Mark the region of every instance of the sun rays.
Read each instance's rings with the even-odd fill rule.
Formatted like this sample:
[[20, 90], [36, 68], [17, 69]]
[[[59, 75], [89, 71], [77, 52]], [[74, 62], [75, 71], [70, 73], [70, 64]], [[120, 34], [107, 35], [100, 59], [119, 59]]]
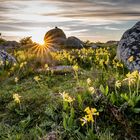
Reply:
[[49, 38], [42, 44], [36, 43], [34, 46], [29, 49], [29, 53], [34, 54], [32, 55], [36, 55], [35, 56], [41, 63], [45, 64], [46, 63], [50, 63], [52, 59], [51, 52], [55, 51], [54, 46], [56, 45], [52, 42], [54, 41], [50, 38]]

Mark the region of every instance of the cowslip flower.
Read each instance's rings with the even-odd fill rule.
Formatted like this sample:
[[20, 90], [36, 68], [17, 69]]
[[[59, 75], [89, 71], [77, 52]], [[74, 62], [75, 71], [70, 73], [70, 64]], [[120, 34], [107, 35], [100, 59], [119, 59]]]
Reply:
[[48, 64], [45, 64], [44, 68], [47, 70], [49, 70], [49, 68]]
[[35, 76], [34, 79], [37, 83], [40, 79], [41, 80], [39, 76]]
[[24, 63], [21, 63], [19, 67], [22, 68], [24, 65]]
[[88, 121], [88, 119], [86, 115], [84, 117], [80, 118], [81, 124], [83, 127]]
[[126, 74], [126, 78], [122, 81], [128, 81], [129, 86], [130, 85], [133, 84], [137, 81], [137, 79], [139, 76], [139, 74], [137, 70], [133, 71], [132, 73], [128, 72], [130, 73]]
[[118, 79], [115, 83], [115, 87], [120, 88], [121, 87], [121, 83]]
[[79, 67], [78, 65], [74, 65], [73, 68], [74, 71], [78, 71]]
[[20, 99], [22, 97], [17, 94], [13, 94], [13, 98], [16, 103], [20, 104]]
[[95, 92], [95, 88], [93, 87], [89, 87], [88, 89], [91, 94], [94, 94]]
[[70, 103], [74, 101], [75, 99], [68, 94], [70, 93], [66, 93], [65, 90], [63, 93], [59, 93], [61, 94], [63, 99], [65, 102], [69, 102]]
[[91, 108], [91, 109], [88, 107], [86, 107], [84, 111], [85, 112], [89, 115], [90, 114], [95, 115], [99, 115], [99, 111], [98, 113], [96, 108]]
[[27, 64], [26, 60], [25, 62], [22, 62], [19, 67], [21, 68]]
[[90, 85], [91, 85], [92, 82], [90, 78], [87, 79], [87, 84]]
[[82, 126], [89, 122], [93, 122], [92, 123], [94, 122], [94, 117], [92, 116], [99, 116], [99, 111], [98, 113], [96, 108], [92, 108], [86, 107], [84, 111], [85, 113], [86, 111], [86, 115], [84, 117], [80, 118], [80, 120], [82, 124], [81, 123]]
[[14, 81], [15, 81], [16, 84], [19, 80], [18, 77], [15, 77]]

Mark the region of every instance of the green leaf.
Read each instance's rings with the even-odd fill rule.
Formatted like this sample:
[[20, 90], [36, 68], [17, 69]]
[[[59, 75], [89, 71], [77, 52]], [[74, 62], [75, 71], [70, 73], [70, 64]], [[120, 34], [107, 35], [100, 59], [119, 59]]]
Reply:
[[63, 126], [66, 131], [67, 128], [67, 117], [66, 113], [63, 112]]
[[81, 95], [78, 95], [77, 98], [79, 105], [80, 110], [82, 107], [82, 99]]
[[72, 107], [70, 111], [70, 117], [73, 118], [74, 118], [75, 112], [74, 108]]
[[107, 87], [106, 85], [106, 90], [105, 95], [108, 95], [109, 89], [108, 85]]
[[100, 89], [103, 94], [105, 93], [105, 89], [104, 89], [103, 85], [100, 85], [99, 89]]
[[121, 96], [124, 100], [128, 101], [129, 99], [128, 95], [125, 93], [126, 94], [121, 94]]
[[140, 108], [134, 108], [131, 110], [135, 113], [140, 113]]
[[115, 103], [117, 98], [116, 97], [116, 96], [114, 92], [112, 92], [110, 99], [113, 104]]

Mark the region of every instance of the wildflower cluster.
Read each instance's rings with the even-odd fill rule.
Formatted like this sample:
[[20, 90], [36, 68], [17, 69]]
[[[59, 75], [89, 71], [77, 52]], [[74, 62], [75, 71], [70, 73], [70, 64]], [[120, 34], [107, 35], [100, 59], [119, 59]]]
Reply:
[[24, 62], [22, 62], [19, 66], [20, 68], [24, 67], [27, 63], [26, 61]]
[[137, 70], [135, 72], [134, 70], [131, 74], [130, 71], [126, 76], [126, 78], [122, 81], [128, 81], [129, 86], [130, 85], [135, 84], [138, 78], [139, 78], [139, 74]]
[[129, 87], [130, 86], [133, 85], [138, 81], [136, 80], [140, 79], [140, 76], [138, 71], [136, 70], [131, 73], [129, 72], [130, 73], [126, 74], [126, 78], [125, 78], [122, 80], [117, 80], [115, 83], [115, 87], [120, 88], [123, 82], [128, 82]]
[[22, 97], [17, 94], [13, 94], [14, 103], [15, 102], [18, 104], [20, 104], [20, 98]]
[[84, 111], [85, 113], [86, 111], [86, 115], [84, 117], [80, 118], [81, 123], [82, 121], [82, 125], [83, 127], [86, 123], [90, 122], [94, 123], [94, 116], [99, 116], [99, 112], [97, 112], [96, 108], [92, 108], [86, 107]]
[[92, 94], [94, 94], [96, 90], [95, 89], [92, 85], [91, 87], [92, 81], [89, 77], [87, 80], [88, 91]]
[[62, 95], [63, 101], [70, 103], [74, 101], [76, 99], [72, 97], [68, 94], [70, 93], [66, 93], [65, 91], [62, 93], [59, 94]]
[[96, 55], [95, 62], [101, 66], [102, 68], [104, 65], [108, 65], [109, 63], [110, 54], [108, 50], [104, 48], [100, 48], [96, 50], [96, 54], [95, 57]]
[[119, 61], [115, 58], [117, 57], [115, 57], [112, 62], [114, 68], [123, 68], [123, 64]]

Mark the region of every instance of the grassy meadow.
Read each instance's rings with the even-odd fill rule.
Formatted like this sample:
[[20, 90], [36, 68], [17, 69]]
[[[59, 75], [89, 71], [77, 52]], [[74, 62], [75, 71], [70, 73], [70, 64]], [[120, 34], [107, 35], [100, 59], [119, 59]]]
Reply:
[[[57, 72], [53, 71], [52, 66], [44, 61], [41, 64], [40, 58], [36, 59], [36, 53], [32, 54], [29, 50], [30, 46], [34, 46], [34, 44], [31, 40], [25, 43], [23, 39], [20, 43], [20, 47], [13, 50], [8, 50], [16, 59], [18, 63], [11, 66], [7, 64], [4, 68], [1, 61], [0, 74], [0, 140], [128, 140], [132, 139], [136, 140], [140, 139], [140, 81], [140, 77], [138, 71], [129, 72], [123, 64], [117, 60], [116, 53], [117, 45], [102, 43], [95, 43], [99, 47], [95, 49], [88, 47], [90, 42], [87, 42], [85, 48], [81, 49], [62, 49], [58, 51], [50, 53], [51, 59], [51, 64], [55, 63], [59, 66], [69, 66], [73, 69], [69, 71], [62, 70]], [[37, 56], [41, 56], [40, 52]]]

